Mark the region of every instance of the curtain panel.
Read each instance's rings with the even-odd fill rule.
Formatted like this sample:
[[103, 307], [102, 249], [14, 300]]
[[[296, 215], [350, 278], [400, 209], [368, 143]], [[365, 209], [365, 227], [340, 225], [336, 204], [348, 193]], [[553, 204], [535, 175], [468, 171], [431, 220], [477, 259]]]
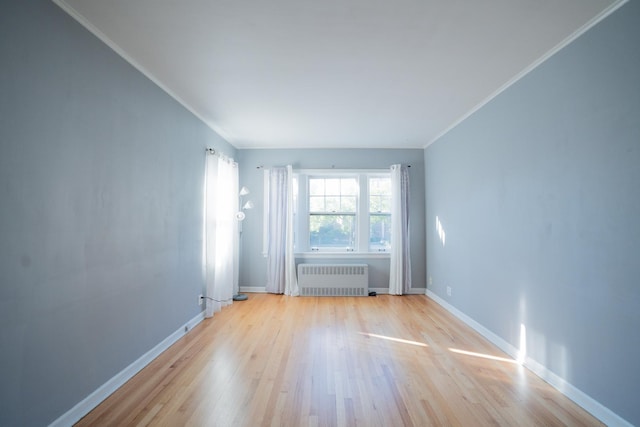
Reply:
[[293, 226], [293, 175], [292, 166], [270, 168], [269, 172], [268, 189], [267, 240], [267, 283], [266, 292], [295, 296], [299, 295], [295, 266]]
[[206, 308], [204, 317], [211, 317], [224, 306], [231, 304], [234, 291], [237, 283], [239, 235], [238, 230], [238, 223], [235, 216], [238, 209], [238, 169], [236, 163], [219, 155], [207, 154], [206, 158], [205, 179], [205, 258]]
[[397, 164], [391, 166], [391, 182], [392, 190], [391, 213], [391, 240], [389, 293], [393, 295], [401, 295], [408, 292], [411, 288], [411, 272], [409, 226], [409, 179], [408, 166]]

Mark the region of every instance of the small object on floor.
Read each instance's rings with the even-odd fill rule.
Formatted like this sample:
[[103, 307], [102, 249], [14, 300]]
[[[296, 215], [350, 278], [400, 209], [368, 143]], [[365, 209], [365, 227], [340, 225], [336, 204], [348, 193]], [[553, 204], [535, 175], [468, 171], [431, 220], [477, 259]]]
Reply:
[[248, 299], [247, 295], [245, 294], [236, 294], [238, 295], [234, 295], [233, 298], [234, 301], [243, 301]]
[[377, 296], [377, 293], [374, 291], [372, 291], [367, 294], [370, 296]]

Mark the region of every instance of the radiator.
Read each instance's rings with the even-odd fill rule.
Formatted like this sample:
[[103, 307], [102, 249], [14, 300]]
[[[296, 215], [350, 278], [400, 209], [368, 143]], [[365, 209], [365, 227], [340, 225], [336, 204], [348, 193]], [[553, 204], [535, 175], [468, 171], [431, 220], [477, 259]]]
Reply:
[[338, 264], [334, 265], [324, 264], [298, 264], [298, 283], [301, 296], [368, 296], [368, 264]]

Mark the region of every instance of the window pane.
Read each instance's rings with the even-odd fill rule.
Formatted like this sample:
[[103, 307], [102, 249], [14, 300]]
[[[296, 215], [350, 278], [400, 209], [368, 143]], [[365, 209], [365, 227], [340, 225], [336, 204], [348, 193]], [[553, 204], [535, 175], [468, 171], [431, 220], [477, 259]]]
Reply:
[[369, 182], [370, 190], [370, 194], [374, 194], [379, 195], [383, 194], [386, 195], [390, 195], [391, 189], [390, 178], [378, 177], [370, 178]]
[[374, 251], [385, 250], [385, 251], [390, 249], [391, 235], [391, 217], [387, 214], [378, 215], [372, 214], [370, 217], [370, 230], [369, 237], [370, 241], [369, 244], [370, 250]]
[[354, 226], [355, 220], [355, 215], [310, 215], [310, 247], [354, 247], [355, 228]]
[[379, 194], [380, 192], [380, 179], [376, 178], [370, 178], [369, 183], [369, 188], [370, 194]]
[[350, 212], [357, 213], [357, 198], [359, 190], [356, 178], [309, 178], [309, 189], [310, 193], [309, 200], [309, 212]]
[[370, 199], [369, 211], [372, 213], [390, 213], [391, 198], [387, 196], [371, 196]]
[[309, 181], [309, 189], [310, 195], [324, 195], [325, 192], [324, 179], [310, 178]]
[[322, 196], [312, 196], [308, 199], [310, 200], [309, 206], [309, 210], [312, 212], [321, 212], [325, 211], [324, 201], [325, 201], [324, 197]]
[[351, 212], [355, 213], [357, 209], [356, 208], [356, 196], [345, 196], [341, 197], [341, 206], [340, 208], [341, 212]]
[[325, 198], [326, 204], [326, 209], [323, 211], [330, 212], [339, 212], [340, 210], [340, 197], [327, 197]]
[[341, 180], [341, 194], [344, 195], [356, 196], [359, 192], [357, 181], [355, 178], [347, 178]]
[[377, 212], [381, 212], [382, 210], [382, 206], [381, 197], [379, 196], [370, 196], [370, 201], [369, 208], [370, 212], [374, 213]]
[[325, 182], [325, 194], [328, 195], [333, 195], [337, 196], [340, 195], [340, 179], [326, 179]]
[[391, 209], [391, 197], [389, 196], [380, 196], [380, 212], [385, 212], [390, 213]]
[[369, 178], [369, 212], [379, 212], [390, 213], [391, 195], [391, 187], [390, 178], [378, 177]]

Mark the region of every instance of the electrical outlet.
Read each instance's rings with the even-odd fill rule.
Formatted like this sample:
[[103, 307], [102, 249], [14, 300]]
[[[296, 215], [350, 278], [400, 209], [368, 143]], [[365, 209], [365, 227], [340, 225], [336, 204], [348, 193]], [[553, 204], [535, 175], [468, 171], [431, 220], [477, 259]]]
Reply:
[[451, 296], [452, 292], [452, 288], [449, 286], [447, 286], [446, 289], [447, 295], [450, 296]]
[[201, 293], [198, 297], [198, 305], [202, 305], [203, 301], [203, 296]]
[[428, 285], [430, 285], [430, 287], [433, 283], [432, 277], [430, 276], [429, 275], [428, 281]]

